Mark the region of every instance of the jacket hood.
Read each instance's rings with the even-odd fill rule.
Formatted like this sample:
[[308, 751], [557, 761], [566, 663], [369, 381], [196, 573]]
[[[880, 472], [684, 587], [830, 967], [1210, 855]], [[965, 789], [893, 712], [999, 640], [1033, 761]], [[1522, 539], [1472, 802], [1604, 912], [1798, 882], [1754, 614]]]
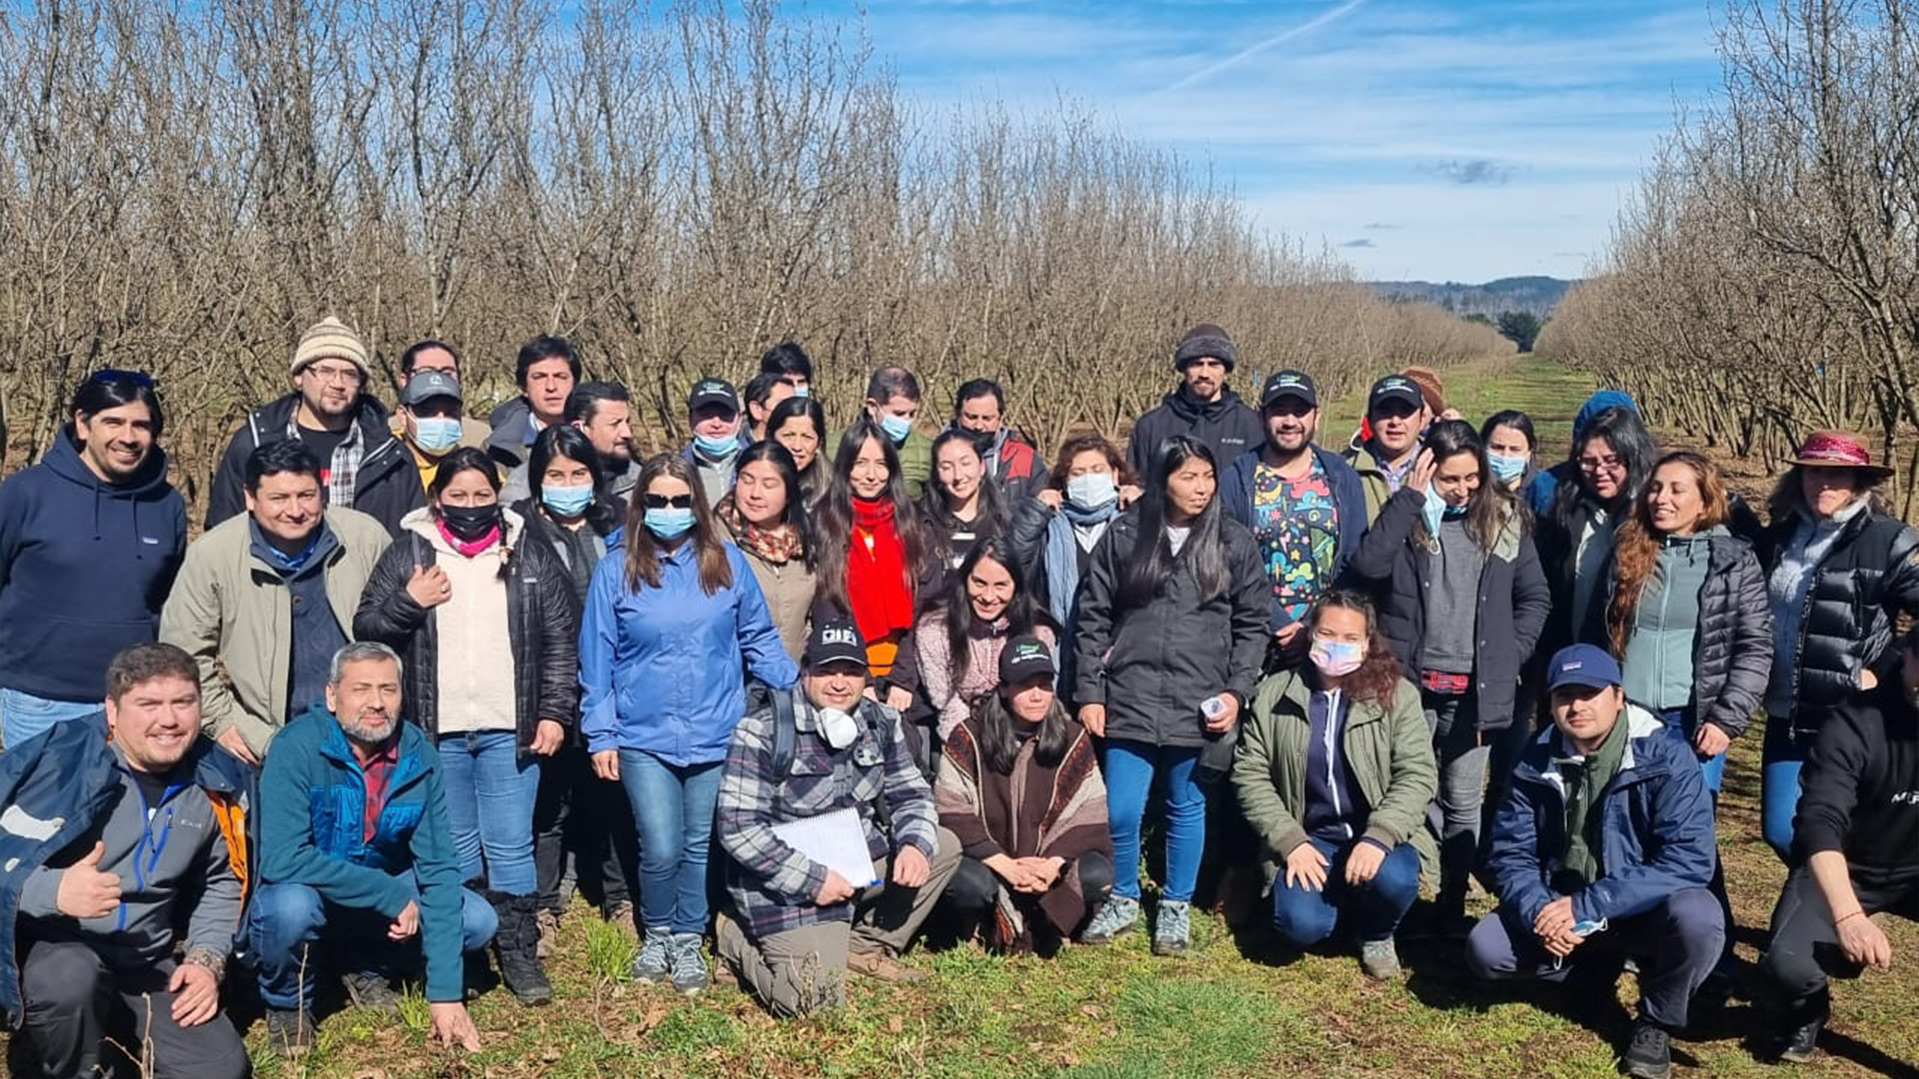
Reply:
[[1638, 415], [1638, 406], [1629, 393], [1615, 389], [1601, 389], [1590, 396], [1575, 416], [1573, 427], [1573, 436], [1575, 441], [1580, 437], [1598, 414], [1610, 408], [1623, 408]]
[[80, 447], [69, 424], [62, 428], [42, 460], [52, 473], [99, 496], [113, 498], [135, 498], [160, 492], [167, 487], [168, 460], [165, 453], [157, 443], [151, 447], [146, 460], [127, 482], [117, 484], [109, 483], [95, 474], [82, 459]]
[[1223, 389], [1220, 399], [1213, 402], [1201, 402], [1191, 396], [1183, 384], [1179, 388], [1165, 395], [1161, 402], [1188, 423], [1204, 418], [1215, 418], [1228, 414], [1236, 407], [1244, 404], [1242, 400], [1230, 387]]
[[[437, 551], [444, 554], [454, 553], [451, 546], [440, 533], [430, 505], [411, 510], [401, 520], [401, 530], [412, 532], [422, 537]], [[527, 527], [526, 520], [516, 508], [501, 505], [503, 532], [502, 543], [509, 549], [518, 546]]]
[[[1644, 740], [1655, 737], [1670, 737], [1663, 734], [1664, 724], [1657, 716], [1638, 704], [1628, 701], [1621, 721], [1626, 723], [1628, 741], [1623, 753], [1619, 769], [1619, 776], [1625, 776], [1636, 768], [1639, 762], [1637, 750]], [[1562, 779], [1556, 769], [1538, 767], [1537, 760], [1525, 760], [1520, 767], [1530, 770], [1535, 778], [1552, 786], [1564, 796], [1565, 792]], [[1534, 746], [1544, 747], [1544, 755], [1548, 761], [1556, 754], [1560, 737], [1557, 725], [1550, 722], [1534, 740]]]

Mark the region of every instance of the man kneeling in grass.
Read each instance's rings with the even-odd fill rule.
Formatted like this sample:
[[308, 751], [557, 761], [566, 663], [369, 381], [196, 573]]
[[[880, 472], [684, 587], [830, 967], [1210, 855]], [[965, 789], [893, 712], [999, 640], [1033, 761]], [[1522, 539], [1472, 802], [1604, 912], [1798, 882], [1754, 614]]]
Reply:
[[[848, 969], [888, 982], [918, 981], [925, 975], [898, 962], [957, 869], [961, 848], [953, 834], [939, 827], [931, 791], [913, 759], [897, 714], [863, 697], [868, 673], [865, 646], [849, 621], [818, 621], [806, 646], [800, 686], [775, 693], [775, 703], [744, 718], [736, 730], [724, 766], [717, 810], [717, 834], [728, 856], [727, 889], [736, 920], [723, 914], [718, 919], [717, 950], [742, 978], [747, 988], [778, 1016], [798, 1016], [842, 1004], [844, 976]], [[856, 882], [796, 849], [776, 832], [776, 826], [851, 808], [857, 817], [871, 861], [871, 878]]]

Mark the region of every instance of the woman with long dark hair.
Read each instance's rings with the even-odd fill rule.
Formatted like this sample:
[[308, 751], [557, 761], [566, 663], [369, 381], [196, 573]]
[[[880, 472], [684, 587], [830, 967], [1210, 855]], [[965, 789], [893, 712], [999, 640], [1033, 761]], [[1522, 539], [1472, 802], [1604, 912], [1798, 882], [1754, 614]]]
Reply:
[[[539, 889], [540, 956], [550, 957], [566, 905], [562, 892], [567, 852], [572, 849], [578, 872], [597, 865], [601, 915], [617, 925], [631, 921], [630, 857], [637, 849], [630, 809], [620, 792], [595, 778], [583, 743], [574, 735], [555, 755], [543, 759], [534, 816], [534, 853]], [[534, 441], [527, 470], [529, 496], [510, 507], [526, 522], [526, 542], [549, 548], [564, 568], [578, 604], [583, 604], [594, 568], [617, 541], [624, 512], [616, 499], [607, 494], [602, 460], [585, 433], [568, 423], [546, 427]]]
[[999, 535], [1004, 530], [1006, 515], [998, 485], [992, 481], [975, 435], [963, 429], [949, 429], [938, 436], [932, 446], [933, 470], [919, 506], [944, 568], [956, 570], [978, 542]]
[[544, 544], [527, 541], [525, 518], [497, 503], [501, 482], [495, 463], [478, 448], [460, 447], [443, 457], [422, 507], [403, 517], [400, 535], [382, 555], [367, 583], [354, 618], [354, 638], [385, 643], [403, 656], [405, 714], [434, 738], [440, 760], [449, 832], [466, 880], [484, 880], [500, 926], [494, 942], [503, 980], [522, 1004], [549, 1004], [554, 993], [539, 960], [538, 881], [534, 854], [533, 819], [541, 772], [536, 763], [559, 752], [577, 715], [579, 693], [575, 673], [579, 602], [556, 555]]
[[1544, 499], [1545, 509], [1537, 514], [1535, 537], [1539, 557], [1552, 593], [1552, 609], [1536, 653], [1547, 657], [1578, 638], [1594, 595], [1602, 590], [1603, 572], [1617, 529], [1628, 520], [1652, 470], [1658, 450], [1635, 410], [1625, 404], [1601, 408], [1577, 424], [1565, 474]]
[[1056, 650], [1058, 641], [1051, 625], [1039, 614], [1000, 538], [988, 538], [976, 544], [951, 578], [942, 597], [919, 617], [912, 640], [920, 691], [937, 714], [937, 732], [941, 740], [983, 700], [998, 688], [999, 657], [1006, 642], [1015, 636], [1034, 635]]
[[936, 579], [939, 568], [936, 549], [912, 504], [892, 439], [871, 420], [862, 416], [843, 434], [835, 457], [830, 485], [814, 510], [818, 548], [816, 602], [853, 619], [867, 647], [870, 675], [879, 682], [867, 694], [902, 713], [912, 703], [910, 690], [887, 682], [914, 622], [917, 599], [923, 586]]
[[1369, 600], [1356, 591], [1336, 589], [1319, 597], [1304, 619], [1309, 663], [1273, 674], [1261, 683], [1235, 758], [1232, 781], [1247, 819], [1264, 846], [1263, 864], [1277, 932], [1294, 947], [1308, 948], [1328, 938], [1345, 921], [1360, 943], [1362, 969], [1373, 979], [1392, 978], [1400, 971], [1393, 934], [1419, 893], [1420, 859], [1411, 841], [1425, 828], [1427, 810], [1439, 783], [1420, 691], [1404, 679]]
[[678, 454], [661, 454], [642, 466], [625, 527], [625, 556], [602, 559], [590, 584], [580, 636], [580, 684], [584, 690], [582, 726], [597, 775], [624, 785], [640, 834], [641, 910], [644, 936], [634, 976], [649, 983], [669, 980], [681, 993], [698, 993], [709, 981], [701, 947], [708, 917], [707, 866], [722, 767], [734, 728], [746, 710], [745, 671], [776, 690], [790, 689], [799, 674], [774, 627], [759, 585], [741, 551], [728, 541], [706, 504], [692, 464]]
[[716, 506], [716, 517], [744, 554], [765, 596], [769, 611], [789, 655], [797, 661], [803, 648], [815, 587], [815, 553], [800, 476], [792, 455], [782, 445], [769, 440], [752, 444], [737, 458], [735, 486]]
[[770, 413], [766, 426], [766, 440], [784, 446], [792, 456], [799, 475], [804, 506], [811, 507], [825, 490], [828, 483], [825, 444], [827, 432], [823, 408], [818, 399], [803, 394], [780, 401]]
[[1157, 782], [1166, 786], [1166, 869], [1153, 939], [1154, 954], [1183, 955], [1190, 943], [1190, 907], [1206, 833], [1206, 793], [1197, 775], [1202, 751], [1210, 746], [1230, 751], [1232, 734], [1258, 676], [1269, 634], [1270, 588], [1250, 532], [1222, 514], [1217, 495], [1217, 472], [1211, 450], [1192, 437], [1175, 436], [1162, 443], [1139, 507], [1115, 521], [1096, 550], [1081, 592], [1076, 650], [1078, 716], [1090, 732], [1107, 739], [1105, 765], [1116, 869], [1114, 891], [1081, 936], [1087, 943], [1102, 943], [1132, 928], [1139, 919], [1139, 833], [1149, 792]]
[[1861, 692], [1898, 679], [1899, 656], [1893, 637], [1899, 615], [1919, 616], [1919, 533], [1890, 513], [1879, 490], [1894, 470], [1874, 462], [1867, 440], [1851, 431], [1827, 430], [1810, 434], [1771, 495], [1770, 524], [1757, 547], [1762, 566], [1766, 567], [1773, 624], [1773, 663], [1764, 705], [1767, 721], [1763, 751], [1762, 826], [1765, 840], [1785, 859], [1791, 850], [1801, 767], [1831, 712]]
[[962, 934], [981, 927], [988, 947], [1051, 952], [1082, 923], [1111, 887], [1113, 871], [1105, 788], [1098, 768], [1092, 736], [1069, 715], [1053, 690], [1056, 671], [1051, 643], [1034, 635], [1012, 637], [994, 663], [997, 690], [980, 699], [945, 739], [934, 793], [941, 824], [961, 840], [963, 859], [941, 900], [960, 915]]
[[1468, 932], [1464, 901], [1478, 850], [1486, 767], [1491, 744], [1514, 722], [1520, 669], [1533, 651], [1549, 613], [1550, 592], [1522, 512], [1511, 489], [1491, 480], [1484, 447], [1470, 423], [1447, 419], [1434, 424], [1403, 488], [1388, 500], [1349, 567], [1356, 576], [1382, 583], [1380, 623], [1402, 668], [1418, 683], [1439, 764], [1438, 795], [1428, 819], [1439, 845], [1437, 914], [1442, 931]]

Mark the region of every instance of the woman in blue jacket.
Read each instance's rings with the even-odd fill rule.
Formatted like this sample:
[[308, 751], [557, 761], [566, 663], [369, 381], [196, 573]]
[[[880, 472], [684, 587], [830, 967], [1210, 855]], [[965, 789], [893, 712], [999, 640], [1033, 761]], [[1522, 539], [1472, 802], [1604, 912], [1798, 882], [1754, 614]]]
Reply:
[[741, 550], [725, 541], [689, 464], [681, 455], [657, 455], [642, 467], [629, 512], [624, 547], [600, 561], [587, 592], [580, 644], [583, 730], [597, 776], [623, 784], [640, 831], [643, 941], [634, 976], [650, 983], [668, 979], [681, 993], [698, 993], [709, 977], [700, 946], [708, 915], [707, 862], [721, 773], [729, 740], [745, 709], [744, 670], [777, 690], [791, 687], [798, 675], [771, 619], [764, 596]]

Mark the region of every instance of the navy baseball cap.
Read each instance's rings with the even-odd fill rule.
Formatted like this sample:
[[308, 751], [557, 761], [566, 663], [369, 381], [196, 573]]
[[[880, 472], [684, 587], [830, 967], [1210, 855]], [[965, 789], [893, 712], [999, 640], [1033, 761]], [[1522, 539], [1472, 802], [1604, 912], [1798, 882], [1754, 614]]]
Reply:
[[1318, 408], [1316, 386], [1310, 375], [1298, 370], [1289, 369], [1280, 371], [1269, 377], [1263, 388], [1261, 397], [1262, 407], [1270, 407], [1280, 400], [1287, 397], [1297, 398], [1311, 408]]
[[1416, 409], [1424, 406], [1425, 398], [1422, 389], [1411, 379], [1399, 373], [1383, 377], [1373, 384], [1368, 397], [1367, 411], [1369, 416], [1383, 403], [1390, 400], [1399, 400], [1409, 403]]
[[1600, 647], [1589, 644], [1576, 644], [1560, 649], [1552, 658], [1548, 667], [1548, 691], [1555, 691], [1566, 686], [1578, 686], [1590, 688], [1616, 687], [1622, 684], [1621, 669], [1612, 655]]

